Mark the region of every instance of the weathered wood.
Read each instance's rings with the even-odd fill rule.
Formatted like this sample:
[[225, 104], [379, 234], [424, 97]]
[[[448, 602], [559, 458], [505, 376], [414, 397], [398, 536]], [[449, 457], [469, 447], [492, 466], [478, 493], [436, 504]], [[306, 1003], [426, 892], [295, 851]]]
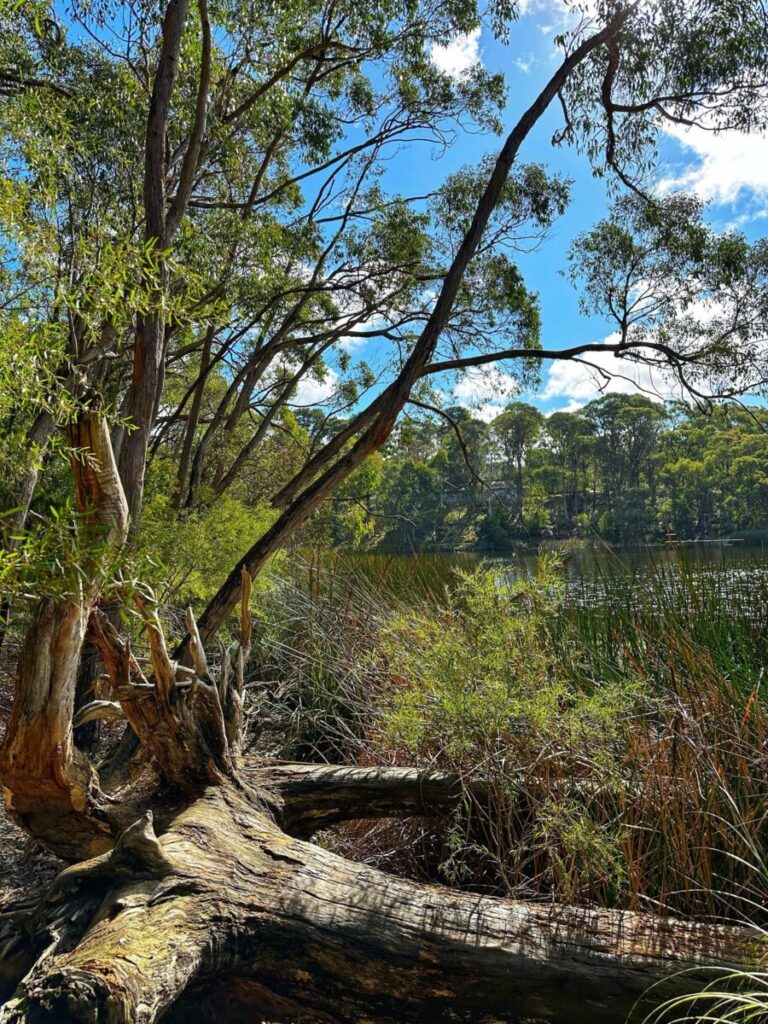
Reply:
[[90, 722], [105, 720], [111, 721], [124, 719], [122, 708], [118, 702], [105, 700], [94, 700], [84, 706], [75, 714], [73, 722], [75, 728]]
[[106, 544], [117, 548], [125, 539], [128, 522], [127, 506], [117, 473], [106, 422], [100, 410], [83, 413], [69, 430], [73, 453], [72, 467], [81, 525], [85, 564], [71, 574], [70, 591], [59, 598], [47, 597], [40, 600], [29, 625], [21, 653], [14, 704], [0, 756], [0, 772], [6, 809], [39, 841], [66, 858], [80, 858], [112, 846], [112, 834], [95, 773], [74, 744], [72, 726], [78, 665], [91, 607], [101, 583], [100, 553]]
[[146, 679], [131, 652], [127, 640], [120, 636], [105, 616], [95, 612], [93, 616], [93, 636], [111, 680], [112, 693], [116, 696], [127, 719], [146, 750], [152, 755], [164, 777], [186, 791], [195, 791], [204, 782], [218, 782], [233, 775], [233, 766], [224, 726], [224, 718], [217, 687], [198, 678], [194, 672], [172, 662], [168, 655], [159, 622], [154, 616], [146, 618], [154, 671], [153, 683]]
[[82, 596], [61, 603], [48, 599], [41, 600], [30, 622], [20, 658], [16, 697], [0, 756], [0, 775], [6, 808], [16, 821], [45, 846], [64, 857], [75, 859], [107, 849], [112, 843], [110, 828], [100, 818], [103, 807], [95, 775], [87, 759], [73, 744], [72, 720], [78, 660], [85, 630], [88, 611]]
[[[532, 1017], [566, 1024], [620, 1024], [651, 985], [662, 982], [654, 997], [690, 990], [700, 984], [700, 976], [683, 970], [704, 964], [731, 967], [752, 964], [766, 952], [764, 940], [744, 929], [695, 924], [631, 913], [536, 905], [468, 895], [402, 881], [285, 835], [246, 795], [229, 785], [211, 788], [171, 820], [159, 843], [173, 870], [159, 879], [126, 882], [109, 887], [91, 924], [74, 949], [55, 952], [31, 970], [0, 1017], [4, 1024], [105, 1020], [113, 1024], [154, 1024], [192, 986], [229, 975], [240, 979], [254, 999], [261, 993], [267, 1008], [276, 1004], [295, 1007], [305, 1020], [360, 1021], [517, 1021]], [[257, 1020], [262, 1006], [250, 1007]]]
[[246, 777], [259, 792], [267, 796], [281, 826], [289, 835], [308, 839], [313, 833], [342, 821], [413, 816], [437, 816], [452, 812], [460, 802], [470, 796], [481, 801], [487, 796], [487, 787], [482, 783], [463, 780], [456, 774], [397, 767], [365, 767], [280, 763], [258, 766], [245, 762]]
[[162, 878], [173, 872], [173, 864], [165, 854], [154, 832], [152, 811], [147, 811], [140, 819], [127, 828], [118, 839], [114, 847], [105, 853], [86, 861], [71, 865], [60, 872], [45, 896], [46, 902], [60, 902], [64, 894], [75, 885], [96, 879], [111, 879], [125, 877], [131, 880], [146, 878]]

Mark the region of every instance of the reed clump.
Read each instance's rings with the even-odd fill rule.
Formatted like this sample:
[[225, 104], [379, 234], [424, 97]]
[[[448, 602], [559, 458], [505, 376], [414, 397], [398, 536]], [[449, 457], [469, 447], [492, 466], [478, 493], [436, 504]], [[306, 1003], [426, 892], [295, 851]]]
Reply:
[[[617, 563], [584, 587], [568, 585], [558, 557], [550, 557], [530, 576], [507, 577], [497, 566], [456, 572], [448, 586], [405, 601], [382, 580], [337, 566], [324, 575], [316, 569], [310, 587], [299, 573], [278, 583], [262, 607], [257, 745], [268, 746], [288, 730], [283, 756], [375, 763], [412, 763], [454, 771], [467, 781], [467, 797], [451, 822], [383, 822], [374, 829], [349, 826], [328, 839], [348, 852], [398, 870], [499, 894], [671, 912], [709, 919], [763, 923], [765, 886], [753, 853], [765, 849], [768, 802], [764, 667], [768, 662], [768, 579], [756, 569], [751, 578], [699, 570], [669, 557], [636, 575]], [[478, 779], [485, 783], [482, 801], [470, 796]]]

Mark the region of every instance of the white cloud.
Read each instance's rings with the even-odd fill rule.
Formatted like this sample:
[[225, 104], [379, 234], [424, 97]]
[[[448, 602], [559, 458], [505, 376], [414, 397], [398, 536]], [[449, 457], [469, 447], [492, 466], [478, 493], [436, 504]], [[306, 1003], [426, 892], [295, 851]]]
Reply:
[[519, 8], [521, 16], [528, 14], [533, 15], [540, 15], [545, 18], [537, 26], [542, 34], [549, 35], [573, 29], [584, 19], [594, 19], [598, 13], [598, 5], [596, 0], [581, 0], [576, 4], [567, 3], [562, 0], [524, 0]]
[[453, 396], [459, 404], [467, 406], [478, 406], [488, 403], [494, 403], [503, 402], [520, 391], [516, 379], [510, 375], [492, 367], [485, 369], [480, 369], [467, 372], [457, 383], [453, 389]]
[[445, 45], [433, 44], [430, 53], [431, 59], [440, 70], [457, 79], [465, 76], [473, 66], [480, 62], [480, 52], [479, 43], [481, 29], [477, 28], [468, 33], [459, 34], [455, 38]]
[[345, 336], [340, 339], [338, 346], [350, 355], [363, 348], [367, 343], [369, 339], [365, 337], [353, 336]]
[[486, 422], [490, 422], [504, 411], [504, 404], [518, 394], [520, 390], [516, 378], [492, 367], [467, 372], [456, 384], [453, 389], [453, 398], [456, 403], [471, 410], [473, 416]]
[[701, 129], [672, 125], [665, 129], [694, 159], [695, 163], [666, 178], [659, 186], [663, 192], [677, 187], [693, 190], [703, 199], [721, 204], [737, 202], [747, 192], [760, 199], [768, 198], [768, 135], [746, 134], [732, 131], [717, 135]]
[[327, 402], [334, 394], [338, 380], [338, 375], [332, 368], [328, 368], [322, 381], [309, 377], [305, 377], [299, 382], [296, 393], [292, 400], [292, 404], [299, 406], [307, 406]]
[[[365, 347], [371, 339], [369, 337], [356, 335], [345, 335], [339, 341], [339, 347], [346, 352], [351, 355]], [[370, 332], [385, 325], [385, 319], [377, 313], [369, 318], [354, 325], [354, 330], [359, 333]]]
[[500, 415], [504, 410], [505, 407], [491, 403], [486, 403], [472, 409], [472, 415], [476, 418], [486, 423], [490, 423]]
[[[617, 358], [610, 352], [596, 352], [584, 357], [592, 366], [571, 360], [554, 361], [548, 368], [546, 380], [542, 389], [535, 397], [542, 401], [558, 403], [557, 411], [573, 411], [607, 393], [642, 394], [659, 401], [673, 397], [680, 397], [680, 387], [667, 378], [660, 370], [625, 359]], [[619, 339], [618, 334], [611, 334], [602, 341], [606, 344], [615, 344]]]
[[741, 213], [727, 221], [726, 223], [718, 225], [724, 231], [740, 231], [748, 224], [759, 220], [768, 219], [768, 208], [762, 208]]
[[536, 63], [535, 54], [529, 53], [526, 58], [518, 57], [513, 61], [515, 67], [524, 74], [530, 74]]

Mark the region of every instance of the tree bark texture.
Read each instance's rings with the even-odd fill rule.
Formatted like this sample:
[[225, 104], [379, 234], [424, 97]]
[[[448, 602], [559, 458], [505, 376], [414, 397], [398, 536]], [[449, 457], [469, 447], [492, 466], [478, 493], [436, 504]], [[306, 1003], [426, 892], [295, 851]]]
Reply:
[[117, 473], [105, 418], [98, 412], [85, 414], [71, 427], [72, 465], [83, 540], [83, 564], [79, 571], [73, 570], [62, 594], [43, 597], [34, 611], [20, 657], [15, 699], [0, 757], [0, 774], [6, 806], [18, 822], [53, 851], [73, 858], [108, 848], [113, 841], [105, 816], [106, 810], [92, 767], [73, 742], [73, 714], [79, 661], [91, 610], [100, 585], [99, 551], [120, 546], [125, 538], [128, 520], [126, 501]]
[[[166, 821], [159, 842], [145, 819], [132, 827], [143, 843], [66, 870], [47, 896], [47, 914], [37, 911], [34, 936], [43, 949], [0, 1015], [3, 1024], [81, 1022], [148, 1024], [161, 1020], [187, 991], [209, 979], [232, 977], [232, 991], [249, 993], [252, 1015], [279, 1004], [312, 1021], [520, 1021], [530, 1018], [574, 1024], [623, 1022], [653, 984], [655, 998], [696, 989], [702, 977], [687, 969], [700, 966], [736, 967], [751, 963], [765, 949], [749, 931], [620, 912], [510, 902], [406, 882], [346, 860], [281, 831], [253, 793], [233, 784], [204, 789], [198, 799]], [[95, 907], [78, 941], [63, 940], [49, 921], [74, 916], [85, 898]], [[210, 1020], [227, 1020], [225, 999]], [[651, 1004], [636, 1007], [639, 1021]]]

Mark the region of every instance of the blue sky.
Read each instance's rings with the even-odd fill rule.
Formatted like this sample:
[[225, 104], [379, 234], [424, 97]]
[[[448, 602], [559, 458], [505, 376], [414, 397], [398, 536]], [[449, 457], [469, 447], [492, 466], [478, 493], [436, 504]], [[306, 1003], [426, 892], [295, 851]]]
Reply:
[[[542, 317], [542, 342], [545, 348], [561, 348], [584, 342], [604, 339], [611, 331], [608, 323], [598, 318], [587, 318], [579, 311], [576, 291], [559, 272], [566, 267], [566, 254], [573, 238], [605, 215], [608, 203], [605, 182], [594, 178], [587, 160], [568, 147], [552, 148], [552, 133], [563, 124], [559, 105], [554, 104], [526, 141], [520, 159], [540, 162], [574, 180], [571, 204], [538, 251], [519, 259], [528, 286], [540, 294]], [[717, 137], [705, 131], [680, 129], [665, 134], [662, 140], [660, 178], [665, 188], [687, 188], [709, 202], [708, 219], [716, 229], [737, 228], [753, 239], [763, 234], [768, 219], [768, 138], [730, 134]], [[508, 85], [508, 101], [504, 116], [505, 128], [511, 127], [551, 74], [558, 56], [552, 38], [564, 28], [567, 9], [562, 0], [521, 0], [522, 16], [512, 27], [508, 46], [497, 41], [487, 29], [451, 40], [431, 53], [440, 68], [457, 76], [479, 60], [489, 71], [503, 71]], [[431, 189], [451, 171], [499, 148], [500, 139], [478, 134], [460, 136], [454, 146], [435, 163], [421, 150], [404, 151], [393, 163], [387, 179], [393, 189], [412, 194]], [[537, 394], [521, 396], [547, 411], [575, 408], [598, 396], [597, 383], [585, 368], [575, 364], [559, 363], [544, 369], [542, 386]], [[503, 377], [477, 374], [460, 382], [453, 397], [489, 418], [506, 402]], [[664, 388], [644, 371], [639, 381], [644, 388]], [[616, 380], [609, 390], [631, 390], [629, 383]]]

